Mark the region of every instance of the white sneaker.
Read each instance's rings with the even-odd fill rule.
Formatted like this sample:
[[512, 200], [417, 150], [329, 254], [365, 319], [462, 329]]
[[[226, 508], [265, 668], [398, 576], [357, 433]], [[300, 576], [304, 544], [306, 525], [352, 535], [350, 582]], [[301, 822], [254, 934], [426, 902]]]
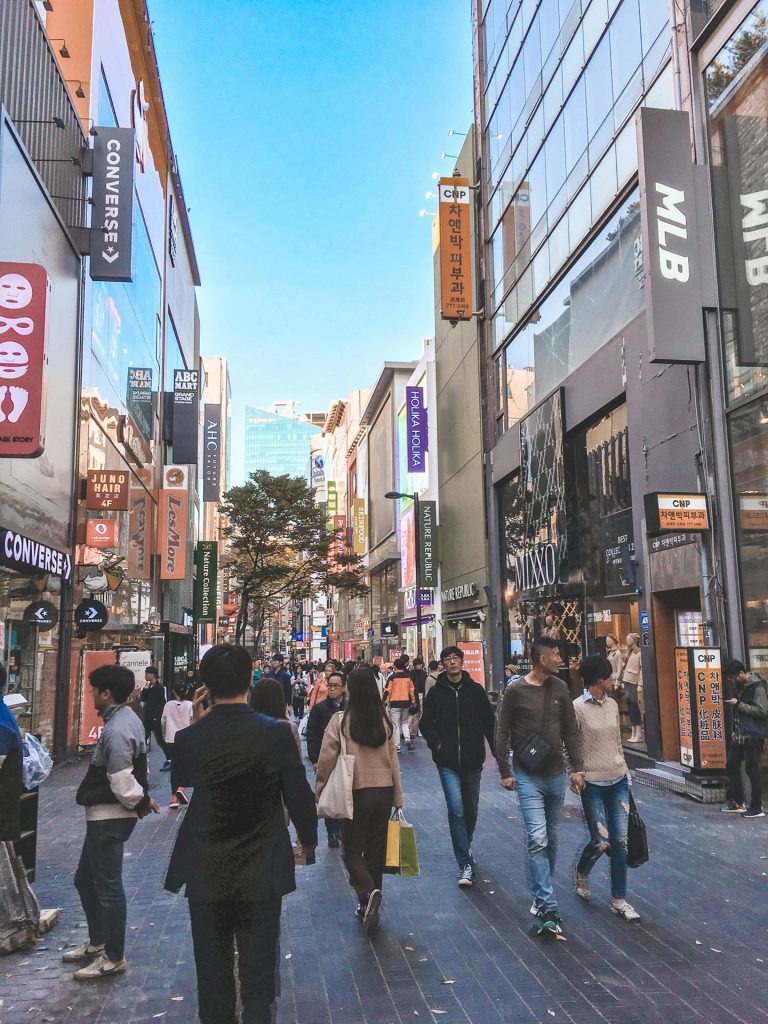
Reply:
[[66, 963], [77, 963], [93, 959], [101, 955], [104, 951], [104, 945], [91, 945], [89, 941], [80, 946], [66, 952], [62, 955], [62, 961]]
[[471, 865], [466, 865], [461, 872], [458, 879], [458, 885], [463, 888], [467, 888], [472, 887], [474, 879], [474, 873]]
[[577, 896], [584, 901], [589, 901], [591, 894], [590, 892], [588, 876], [578, 871], [574, 871], [574, 886]]
[[640, 914], [625, 900], [611, 900], [609, 904], [612, 911], [623, 918], [627, 921], [634, 922], [640, 921]]
[[77, 971], [73, 976], [74, 980], [85, 981], [111, 976], [125, 972], [127, 964], [125, 958], [115, 962], [108, 959], [104, 953], [101, 953], [93, 962]]
[[534, 901], [529, 909], [529, 913], [531, 916], [538, 917], [542, 916], [542, 912], [535, 901]]

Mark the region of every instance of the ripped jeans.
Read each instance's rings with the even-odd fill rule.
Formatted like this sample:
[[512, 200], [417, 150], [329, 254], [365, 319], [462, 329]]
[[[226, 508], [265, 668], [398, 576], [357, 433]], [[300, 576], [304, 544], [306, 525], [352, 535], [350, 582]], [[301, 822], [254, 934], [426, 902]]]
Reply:
[[624, 778], [610, 786], [601, 786], [588, 782], [581, 794], [583, 808], [591, 839], [584, 849], [577, 865], [577, 872], [588, 875], [603, 853], [609, 853], [611, 865], [611, 888], [613, 899], [626, 899], [627, 879], [627, 850], [626, 846], [629, 810], [629, 778]]

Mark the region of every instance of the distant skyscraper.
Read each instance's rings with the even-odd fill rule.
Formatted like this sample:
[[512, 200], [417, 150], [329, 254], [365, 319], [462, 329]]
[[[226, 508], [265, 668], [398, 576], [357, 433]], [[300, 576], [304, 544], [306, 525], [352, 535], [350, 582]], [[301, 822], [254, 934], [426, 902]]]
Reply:
[[310, 438], [321, 431], [321, 427], [313, 423], [310, 415], [295, 415], [295, 402], [277, 402], [269, 410], [246, 406], [245, 429], [245, 476], [261, 468], [275, 475], [287, 474], [305, 477], [310, 448]]

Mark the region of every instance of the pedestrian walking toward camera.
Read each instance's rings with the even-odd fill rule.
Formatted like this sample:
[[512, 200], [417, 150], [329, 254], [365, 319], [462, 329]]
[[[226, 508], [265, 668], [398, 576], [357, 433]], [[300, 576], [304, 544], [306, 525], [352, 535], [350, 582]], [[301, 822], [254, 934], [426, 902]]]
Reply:
[[179, 783], [174, 764], [175, 750], [175, 734], [192, 724], [193, 703], [187, 696], [188, 690], [188, 685], [186, 681], [178, 681], [174, 686], [174, 699], [166, 703], [161, 718], [161, 726], [166, 748], [166, 755], [171, 763], [170, 772], [171, 797], [169, 806], [172, 810], [188, 803], [188, 798], [184, 789]]
[[282, 686], [287, 710], [291, 708], [292, 700], [292, 685], [291, 674], [284, 666], [284, 659], [283, 655], [279, 653], [274, 653], [271, 659], [271, 667], [265, 675], [269, 678], [275, 678]]
[[348, 699], [345, 711], [333, 715], [324, 735], [317, 767], [316, 796], [319, 798], [338, 760], [343, 735], [347, 753], [354, 756], [353, 792], [354, 810], [353, 819], [341, 821], [341, 832], [343, 859], [358, 900], [357, 914], [369, 935], [378, 927], [382, 893], [382, 880], [385, 861], [388, 822], [393, 807], [400, 809], [403, 805], [399, 764], [394, 741], [394, 729], [382, 705], [374, 673], [367, 666], [354, 669], [347, 679]]
[[[253, 665], [245, 648], [233, 645], [216, 645], [205, 654], [199, 667], [204, 687], [196, 694], [193, 725], [176, 735], [176, 759], [181, 785], [194, 787], [190, 805], [180, 826], [164, 886], [174, 893], [186, 885], [197, 977], [199, 1016], [202, 1024], [234, 1024], [238, 1018], [234, 968], [236, 947], [243, 1021], [249, 1024], [270, 1024], [275, 1019], [278, 960], [277, 949], [283, 896], [295, 889], [294, 855], [283, 812], [283, 799], [297, 830], [300, 843], [310, 855], [316, 843], [316, 806], [289, 723], [255, 713], [248, 704]], [[285, 714], [284, 695], [276, 695]]]
[[463, 653], [458, 647], [450, 646], [441, 651], [441, 660], [447, 670], [438, 676], [436, 683], [426, 694], [420, 727], [437, 767], [447, 806], [449, 827], [454, 854], [460, 871], [458, 883], [462, 887], [472, 887], [475, 867], [471, 846], [478, 815], [480, 784], [483, 764], [485, 760], [485, 742], [493, 750], [495, 719], [493, 709], [483, 686], [471, 678], [463, 669]]
[[390, 720], [394, 730], [396, 750], [400, 752], [401, 742], [401, 733], [409, 750], [413, 750], [409, 721], [410, 716], [417, 707], [417, 703], [413, 681], [407, 669], [408, 660], [404, 655], [394, 661], [394, 673], [387, 682], [384, 691], [384, 698], [388, 706]]
[[[724, 811], [741, 812], [744, 818], [764, 818], [760, 764], [764, 741], [768, 733], [768, 684], [763, 677], [748, 672], [742, 662], [734, 659], [726, 662], [724, 672], [731, 693], [735, 689], [735, 695], [727, 697], [725, 704], [732, 709], [733, 717], [731, 744], [726, 763], [728, 782], [726, 793], [727, 801]], [[741, 775], [742, 762], [750, 784], [750, 806], [745, 809], [744, 790]]]
[[610, 909], [626, 921], [635, 922], [640, 920], [640, 916], [627, 900], [627, 834], [630, 806], [630, 774], [624, 758], [618, 704], [610, 697], [615, 678], [612, 663], [604, 655], [596, 654], [584, 658], [580, 668], [585, 690], [573, 703], [577, 727], [577, 745], [581, 754], [585, 783], [580, 795], [590, 838], [581, 855], [575, 870], [574, 882], [577, 895], [587, 902], [590, 898], [589, 875], [603, 854], [608, 854], [610, 861], [611, 891]]
[[[327, 697], [315, 704], [310, 712], [306, 729], [306, 737], [307, 755], [316, 773], [325, 731], [333, 716], [346, 708], [346, 682], [344, 676], [329, 662], [331, 668], [330, 675], [324, 675]], [[325, 824], [329, 848], [338, 848], [340, 844], [340, 821], [326, 817]]]
[[[526, 835], [526, 847], [533, 902], [530, 912], [539, 919], [538, 933], [556, 935], [562, 933], [562, 922], [553, 888], [557, 849], [557, 832], [565, 791], [565, 780], [562, 747], [566, 748], [572, 770], [571, 785], [575, 792], [580, 792], [584, 784], [574, 708], [566, 684], [555, 674], [561, 665], [558, 640], [550, 637], [533, 639], [531, 647], [531, 671], [509, 683], [502, 700], [496, 736], [496, 756], [503, 787], [510, 790], [517, 788], [521, 814]], [[513, 753], [514, 777], [509, 762], [510, 746]]]
[[127, 969], [124, 956], [127, 910], [122, 878], [123, 850], [139, 819], [150, 813], [159, 813], [159, 806], [149, 798], [144, 730], [138, 716], [126, 703], [134, 691], [135, 681], [132, 671], [120, 665], [103, 665], [89, 674], [89, 681], [94, 706], [104, 723], [88, 769], [77, 791], [76, 802], [86, 809], [86, 835], [74, 880], [88, 924], [89, 941], [63, 955], [63, 962], [85, 964], [73, 975], [77, 981], [87, 981], [122, 973]]
[[160, 770], [166, 771], [170, 769], [170, 761], [168, 757], [163, 736], [161, 723], [162, 715], [167, 699], [165, 687], [160, 683], [158, 670], [153, 664], [145, 669], [145, 684], [140, 693], [140, 699], [143, 709], [146, 748], [149, 752], [152, 735], [166, 758]]

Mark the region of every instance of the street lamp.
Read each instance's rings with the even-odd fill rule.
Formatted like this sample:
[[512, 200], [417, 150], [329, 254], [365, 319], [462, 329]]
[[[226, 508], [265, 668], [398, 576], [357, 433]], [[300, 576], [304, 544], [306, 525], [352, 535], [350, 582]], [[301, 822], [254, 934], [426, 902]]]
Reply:
[[421, 591], [420, 539], [419, 496], [418, 491], [411, 494], [393, 491], [387, 491], [384, 497], [391, 500], [408, 499], [413, 500], [415, 527], [415, 569], [416, 605], [417, 653], [417, 657], [422, 658], [422, 624]]

